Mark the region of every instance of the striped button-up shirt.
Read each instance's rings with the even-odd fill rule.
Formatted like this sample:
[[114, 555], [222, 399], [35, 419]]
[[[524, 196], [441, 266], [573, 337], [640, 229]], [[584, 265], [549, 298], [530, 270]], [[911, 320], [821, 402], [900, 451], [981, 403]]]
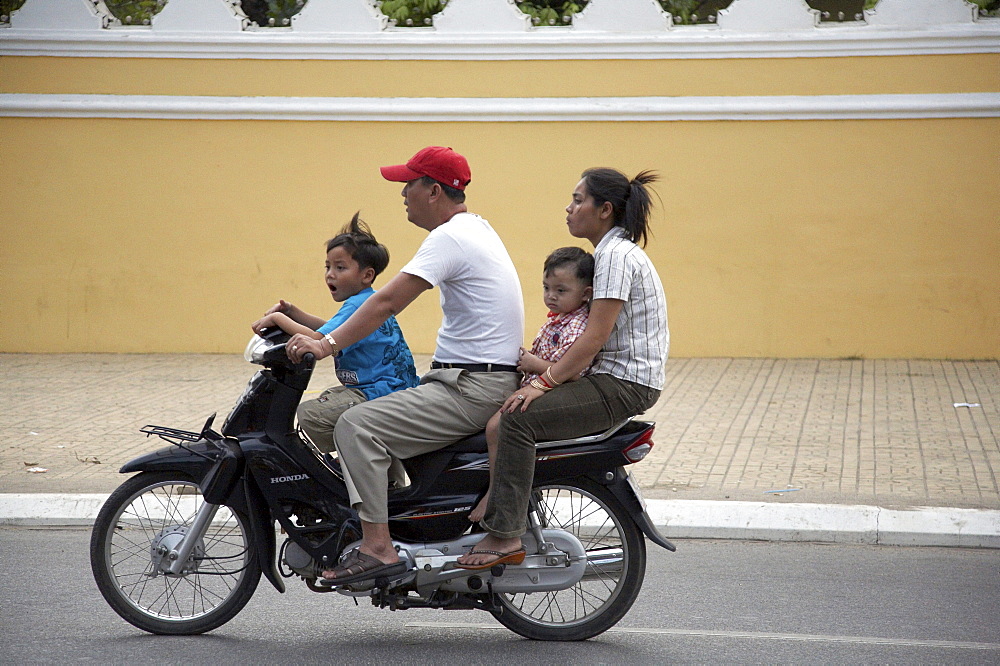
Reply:
[[614, 377], [660, 390], [664, 386], [665, 367], [669, 346], [666, 303], [662, 284], [650, 259], [640, 247], [625, 238], [625, 230], [614, 226], [602, 239], [595, 249], [595, 273], [593, 287], [593, 299], [616, 299], [624, 302], [608, 341], [597, 355], [588, 374], [610, 374]]

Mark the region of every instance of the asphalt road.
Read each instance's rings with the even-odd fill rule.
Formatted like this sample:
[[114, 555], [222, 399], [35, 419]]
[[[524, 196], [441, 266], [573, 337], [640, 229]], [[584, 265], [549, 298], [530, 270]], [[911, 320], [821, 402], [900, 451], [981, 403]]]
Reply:
[[559, 663], [613, 664], [680, 663], [999, 663], [1000, 655], [1000, 552], [993, 550], [885, 547], [722, 541], [681, 541], [675, 555], [652, 546], [645, 585], [635, 607], [615, 629], [587, 642], [563, 644], [527, 641], [504, 629], [482, 612], [414, 610], [393, 613], [334, 594], [318, 595], [295, 583], [281, 596], [263, 580], [253, 600], [237, 618], [212, 633], [195, 637], [159, 637], [145, 634], [120, 619], [102, 600], [90, 574], [87, 530], [0, 528], [0, 664], [95, 662], [106, 664], [440, 663], [444, 664]]

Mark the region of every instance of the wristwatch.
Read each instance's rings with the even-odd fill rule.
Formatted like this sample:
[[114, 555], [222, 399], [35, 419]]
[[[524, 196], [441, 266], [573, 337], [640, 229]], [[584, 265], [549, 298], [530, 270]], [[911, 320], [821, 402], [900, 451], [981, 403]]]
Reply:
[[330, 333], [326, 333], [323, 337], [331, 344], [332, 354], [336, 354], [339, 349], [337, 343]]

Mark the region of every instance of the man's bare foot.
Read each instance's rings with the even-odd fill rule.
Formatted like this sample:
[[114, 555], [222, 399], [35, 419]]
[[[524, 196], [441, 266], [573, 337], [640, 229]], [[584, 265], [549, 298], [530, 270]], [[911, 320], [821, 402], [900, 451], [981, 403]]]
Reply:
[[502, 539], [488, 534], [467, 553], [456, 560], [460, 566], [475, 566], [486, 565], [498, 559], [496, 553], [505, 554], [512, 553], [523, 548], [520, 536], [507, 539]]
[[468, 519], [472, 522], [477, 523], [484, 518], [490, 495], [489, 490], [481, 501], [476, 506], [470, 513]]

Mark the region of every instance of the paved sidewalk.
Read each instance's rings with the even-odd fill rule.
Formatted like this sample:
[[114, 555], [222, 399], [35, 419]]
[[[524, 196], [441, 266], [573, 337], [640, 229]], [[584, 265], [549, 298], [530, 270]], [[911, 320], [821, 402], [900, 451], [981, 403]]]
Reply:
[[[652, 506], [674, 525], [680, 512], [726, 505], [726, 520], [739, 522], [743, 509], [785, 523], [821, 507], [849, 522], [878, 508], [912, 513], [915, 507], [945, 507], [956, 511], [935, 514], [946, 523], [987, 516], [986, 536], [1000, 541], [1000, 363], [994, 361], [711, 359], [671, 359], [667, 366], [667, 383], [658, 403], [645, 417], [657, 421], [654, 449], [646, 460], [632, 468]], [[30, 494], [37, 503], [48, 497], [110, 493], [123, 479], [116, 471], [125, 461], [164, 444], [137, 433], [147, 423], [197, 430], [211, 412], [219, 412], [219, 424], [256, 368], [235, 355], [0, 354], [0, 494]], [[336, 381], [328, 363], [319, 366], [310, 389], [315, 392]], [[426, 370], [429, 356], [418, 356], [418, 371]], [[817, 529], [831, 526], [828, 519], [818, 519]], [[960, 532], [964, 524], [941, 529]]]

